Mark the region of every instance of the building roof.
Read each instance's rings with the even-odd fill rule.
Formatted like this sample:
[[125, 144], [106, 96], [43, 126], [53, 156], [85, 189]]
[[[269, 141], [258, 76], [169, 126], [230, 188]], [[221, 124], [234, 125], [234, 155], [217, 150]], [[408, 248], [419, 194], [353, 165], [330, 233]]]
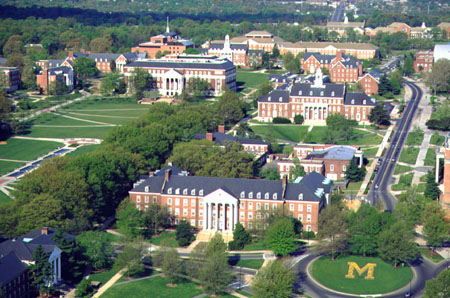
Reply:
[[328, 21], [327, 23], [327, 27], [333, 27], [351, 28], [358, 28], [356, 27], [364, 28], [365, 23], [363, 22], [334, 22]]
[[[222, 145], [227, 142], [237, 142], [241, 144], [251, 144], [268, 145], [269, 143], [260, 139], [252, 139], [238, 138], [234, 136], [223, 133], [218, 132], [214, 132], [213, 135], [213, 142]], [[206, 134], [196, 134], [194, 138], [198, 140], [202, 140], [206, 138]]]
[[248, 32], [248, 33], [244, 35], [247, 36], [256, 36], [261, 35], [268, 36], [266, 35], [273, 36], [273, 34], [266, 31], [259, 31], [253, 30], [255, 31]]
[[67, 74], [71, 72], [72, 70], [72, 69], [66, 66], [61, 66], [57, 67], [49, 68], [48, 71], [50, 75], [57, 75], [62, 73]]
[[10, 281], [16, 278], [25, 271], [27, 270], [27, 266], [19, 260], [19, 258], [12, 252], [2, 257], [0, 257], [0, 285], [5, 284]]
[[440, 28], [442, 29], [445, 29], [450, 27], [450, 22], [442, 22], [436, 26]]
[[289, 90], [282, 90], [276, 89], [272, 91], [271, 91], [268, 95], [259, 97], [258, 100], [258, 102], [271, 102], [276, 103], [278, 102], [289, 103]]
[[333, 146], [323, 150], [314, 151], [310, 153], [309, 153], [307, 157], [304, 159], [326, 159], [347, 160], [351, 160], [354, 156], [356, 149], [348, 146]]
[[[148, 187], [148, 192], [166, 194], [170, 193], [176, 195], [178, 189], [178, 194], [183, 195], [185, 189], [187, 194], [192, 196], [191, 191], [195, 189], [195, 196], [199, 196], [202, 189], [204, 197], [218, 189], [223, 189], [236, 198], [240, 198], [242, 192], [245, 198], [249, 198], [249, 193], [252, 193], [253, 198], [257, 200], [257, 194], [261, 193], [261, 200], [282, 200], [283, 190], [282, 181], [233, 178], [205, 177], [197, 176], [170, 176], [169, 181], [164, 181], [164, 177], [153, 176], [141, 183], [131, 190], [131, 192], [145, 192], [145, 187]], [[317, 173], [307, 175], [300, 183], [287, 183], [284, 200], [299, 200], [299, 194], [303, 194], [303, 201], [321, 202], [325, 200], [324, 191], [331, 189], [331, 181]], [[265, 194], [269, 194], [269, 199], [265, 199]], [[162, 190], [163, 184], [165, 188]]]
[[358, 92], [347, 92], [345, 95], [344, 101], [344, 105], [368, 106], [375, 106], [377, 103], [375, 99], [376, 98], [371, 98], [371, 97], [364, 93]]
[[315, 48], [322, 49], [331, 46], [338, 49], [350, 49], [371, 50], [376, 50], [379, 48], [378, 47], [372, 44], [368, 43], [350, 43], [328, 42], [297, 42], [292, 44], [285, 43], [283, 44], [287, 44], [287, 47], [300, 48]]
[[344, 97], [345, 85], [341, 84], [327, 83], [323, 84], [323, 88], [314, 87], [314, 84], [302, 83], [297, 83], [292, 86], [290, 96], [317, 97], [327, 97], [340, 98]]
[[129, 67], [137, 67], [160, 68], [175, 68], [184, 69], [188, 68], [193, 69], [223, 69], [227, 70], [230, 69], [235, 68], [234, 64], [228, 60], [224, 59], [225, 60], [218, 60], [214, 59], [208, 60], [201, 60], [199, 59], [195, 61], [190, 62], [186, 62], [179, 60], [170, 60], [158, 59], [156, 60], [140, 60], [132, 62], [126, 66]]
[[7, 59], [5, 58], [0, 58], [0, 66], [3, 66], [7, 61]]
[[374, 69], [370, 71], [369, 70], [369, 74], [373, 77], [378, 80], [381, 78], [381, 72], [379, 70], [375, 69]]
[[185, 176], [187, 175], [187, 171], [185, 171], [178, 167], [171, 165], [169, 165], [161, 169], [154, 172], [154, 176], [160, 176], [164, 177], [167, 170], [170, 170], [171, 175], [178, 175]]
[[307, 52], [304, 55], [304, 61], [307, 61], [309, 58], [314, 57], [319, 63], [324, 64], [330, 64], [331, 62], [335, 57], [334, 55], [323, 55], [319, 53], [315, 53]]

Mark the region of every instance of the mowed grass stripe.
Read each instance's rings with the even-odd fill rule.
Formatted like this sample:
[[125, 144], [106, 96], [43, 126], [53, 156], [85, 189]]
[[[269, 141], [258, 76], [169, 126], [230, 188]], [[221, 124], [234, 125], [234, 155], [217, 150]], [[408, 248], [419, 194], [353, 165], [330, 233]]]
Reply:
[[0, 159], [26, 160], [34, 160], [39, 157], [57, 148], [63, 144], [58, 142], [35, 140], [24, 139], [14, 138], [9, 138], [6, 145], [0, 145]]
[[100, 116], [73, 114], [68, 114], [68, 116], [75, 117], [75, 118], [87, 120], [91, 121], [102, 122], [97, 124], [102, 124], [100, 123], [111, 124], [121, 125], [125, 124], [134, 119], [136, 119], [139, 117], [125, 118], [117, 118], [113, 116], [112, 117], [104, 116]]
[[31, 127], [26, 130], [22, 135], [29, 137], [35, 137], [58, 138], [96, 138], [103, 139], [114, 126], [84, 126], [80, 127]]
[[63, 116], [52, 113], [44, 113], [30, 120], [25, 123], [26, 126], [39, 125], [55, 125], [59, 126], [64, 125], [70, 126], [71, 125], [78, 125], [76, 126], [85, 125], [91, 125], [93, 124], [85, 121], [68, 118]]
[[263, 83], [267, 81], [268, 81], [270, 75], [265, 73], [253, 73], [237, 71], [236, 76], [236, 80], [240, 88], [257, 88]]
[[252, 125], [251, 128], [256, 133], [264, 136], [268, 136], [272, 135], [273, 138], [284, 140], [295, 142], [300, 142], [306, 136], [309, 126], [291, 125]]
[[149, 106], [145, 105], [141, 105], [136, 103], [122, 102], [124, 103], [116, 102], [112, 102], [107, 100], [103, 101], [87, 100], [86, 101], [78, 102], [65, 106], [62, 110], [101, 110], [99, 109], [106, 110], [110, 110], [110, 109], [114, 110], [118, 109], [122, 110], [129, 109], [134, 109], [132, 110], [139, 109], [148, 110]]

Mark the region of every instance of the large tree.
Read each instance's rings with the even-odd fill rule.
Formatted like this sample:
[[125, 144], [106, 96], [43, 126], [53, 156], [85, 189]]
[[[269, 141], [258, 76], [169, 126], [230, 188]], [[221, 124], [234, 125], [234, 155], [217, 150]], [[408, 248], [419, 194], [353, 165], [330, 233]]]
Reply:
[[296, 242], [296, 238], [295, 234], [294, 225], [290, 219], [285, 218], [277, 221], [272, 225], [268, 228], [267, 234], [266, 241], [270, 249], [277, 255], [285, 256], [293, 252], [297, 249], [298, 245]]
[[435, 172], [430, 170], [427, 174], [426, 181], [426, 187], [424, 193], [425, 197], [430, 198], [428, 199], [436, 200], [439, 196], [440, 192], [439, 185], [436, 181], [435, 178]]
[[424, 291], [424, 298], [450, 297], [450, 269], [446, 269], [441, 272], [436, 278], [426, 281], [426, 285]]
[[160, 228], [167, 224], [168, 220], [170, 217], [170, 215], [166, 206], [162, 206], [156, 203], [151, 203], [148, 209], [145, 210], [144, 218], [145, 220], [145, 224], [149, 233], [152, 234], [157, 234]]
[[233, 235], [233, 241], [229, 242], [229, 246], [230, 250], [239, 250], [243, 248], [247, 244], [251, 242], [251, 237], [249, 233], [248, 233], [240, 222], [237, 222], [234, 228]]
[[354, 129], [357, 125], [356, 120], [346, 119], [344, 115], [337, 113], [328, 115], [326, 120], [327, 128], [327, 135], [329, 143], [334, 143], [340, 139], [344, 139], [348, 141], [354, 134]]
[[83, 79], [97, 75], [99, 71], [96, 66], [96, 62], [92, 59], [88, 58], [89, 57], [80, 56], [75, 59], [73, 65], [77, 75]]
[[133, 242], [127, 243], [123, 249], [119, 254], [115, 262], [115, 266], [119, 268], [125, 268], [125, 275], [130, 276], [138, 273], [143, 271], [144, 269], [142, 262], [142, 255], [143, 249], [141, 240]]
[[306, 173], [303, 166], [300, 163], [299, 159], [296, 156], [293, 161], [293, 167], [291, 167], [289, 175], [289, 179], [290, 181], [294, 181], [299, 177], [303, 177], [307, 174]]
[[397, 267], [399, 263], [404, 262], [414, 261], [418, 256], [418, 252], [417, 247], [414, 241], [414, 237], [412, 228], [407, 224], [400, 221], [393, 224], [387, 229], [383, 231], [379, 234], [378, 243], [378, 252], [380, 257], [385, 261], [393, 263], [394, 266]]
[[93, 267], [95, 269], [109, 268], [112, 263], [112, 258], [114, 250], [112, 244], [112, 236], [107, 233], [96, 231], [88, 231], [84, 232], [77, 236], [76, 240], [78, 245], [82, 248], [85, 256]]
[[261, 298], [287, 298], [292, 296], [294, 281], [295, 280], [294, 275], [291, 270], [287, 269], [283, 264], [281, 260], [274, 260], [258, 271], [254, 278], [252, 286], [252, 290], [256, 297]]
[[116, 224], [119, 232], [127, 237], [132, 239], [142, 234], [142, 227], [144, 223], [144, 219], [142, 215], [141, 211], [136, 208], [135, 204], [131, 203], [129, 199], [127, 198], [120, 204], [116, 213]]
[[449, 238], [450, 231], [448, 222], [445, 221], [442, 214], [436, 213], [429, 216], [425, 221], [423, 227], [423, 235], [426, 241], [428, 246], [430, 246], [434, 248], [442, 245], [443, 240]]
[[62, 279], [69, 281], [78, 281], [81, 277], [83, 273], [84, 269], [85, 259], [82, 252], [81, 247], [78, 246], [74, 237], [65, 233], [60, 230], [58, 230], [53, 237], [53, 240], [59, 244], [57, 246], [62, 250], [61, 259], [61, 267], [65, 269], [61, 273]]
[[357, 163], [355, 159], [352, 159], [350, 162], [349, 166], [347, 168], [344, 172], [348, 181], [355, 182], [362, 181], [364, 178], [366, 172], [364, 167], [358, 167]]
[[369, 114], [368, 118], [370, 122], [376, 125], [389, 125], [390, 123], [390, 117], [388, 112], [384, 107], [383, 103], [379, 103], [373, 108], [372, 108]]
[[400, 195], [398, 202], [394, 211], [394, 215], [400, 220], [404, 221], [411, 225], [422, 222], [422, 215], [425, 208], [426, 200], [418, 192], [417, 186], [414, 185], [406, 189], [407, 191]]
[[238, 93], [226, 90], [219, 99], [217, 103], [217, 108], [218, 112], [222, 117], [223, 123], [228, 124], [232, 124], [237, 122], [244, 117], [245, 113], [245, 102], [239, 98]]
[[133, 93], [135, 97], [138, 101], [144, 97], [144, 91], [153, 89], [154, 82], [153, 77], [146, 71], [140, 68], [135, 68], [132, 72], [131, 76], [128, 77], [128, 83], [129, 91]]
[[425, 83], [433, 90], [435, 96], [439, 92], [449, 91], [450, 81], [450, 60], [446, 59], [441, 59], [435, 63], [431, 72], [427, 73], [425, 76]]
[[179, 245], [182, 246], [188, 246], [193, 240], [194, 239], [193, 228], [189, 223], [187, 220], [182, 220], [176, 227], [176, 239]]
[[348, 238], [348, 222], [346, 213], [338, 204], [328, 206], [328, 207], [323, 210], [319, 217], [318, 228], [319, 229], [318, 236], [319, 241], [315, 249], [319, 252], [329, 254], [331, 255], [331, 260], [335, 260], [336, 253], [346, 250]]
[[54, 273], [52, 268], [52, 264], [49, 261], [50, 254], [45, 253], [41, 245], [37, 245], [39, 246], [33, 251], [33, 258], [34, 264], [31, 265], [30, 269], [30, 273], [31, 285], [36, 288], [40, 295], [41, 294], [48, 291], [49, 282], [52, 281], [52, 277]]

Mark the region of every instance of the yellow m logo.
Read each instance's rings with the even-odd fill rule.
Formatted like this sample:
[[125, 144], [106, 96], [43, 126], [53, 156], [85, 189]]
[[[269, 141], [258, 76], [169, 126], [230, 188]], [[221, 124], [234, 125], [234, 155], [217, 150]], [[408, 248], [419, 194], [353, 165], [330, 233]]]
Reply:
[[374, 280], [374, 270], [377, 264], [375, 263], [368, 263], [360, 269], [359, 265], [355, 262], [347, 262], [348, 266], [348, 271], [346, 275], [344, 276], [347, 278], [355, 278], [354, 271], [355, 271], [355, 269], [359, 276], [362, 276], [367, 270], [367, 274], [365, 278], [365, 279]]

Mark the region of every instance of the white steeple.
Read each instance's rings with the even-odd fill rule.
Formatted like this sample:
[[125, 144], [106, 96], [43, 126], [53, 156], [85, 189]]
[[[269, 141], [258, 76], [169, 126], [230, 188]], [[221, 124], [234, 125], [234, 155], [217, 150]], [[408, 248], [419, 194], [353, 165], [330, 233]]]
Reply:
[[224, 48], [222, 49], [226, 50], [230, 50], [231, 49], [230, 44], [230, 39], [228, 33], [225, 37]]
[[166, 29], [166, 33], [169, 33], [170, 32], [169, 25], [169, 18], [167, 15], [167, 22]]
[[318, 68], [315, 74], [315, 77], [314, 84], [311, 86], [317, 88], [322, 88], [324, 87], [323, 82], [323, 75], [321, 69], [322, 68]]
[[426, 29], [427, 28], [425, 24], [425, 22], [422, 22], [421, 28]]

